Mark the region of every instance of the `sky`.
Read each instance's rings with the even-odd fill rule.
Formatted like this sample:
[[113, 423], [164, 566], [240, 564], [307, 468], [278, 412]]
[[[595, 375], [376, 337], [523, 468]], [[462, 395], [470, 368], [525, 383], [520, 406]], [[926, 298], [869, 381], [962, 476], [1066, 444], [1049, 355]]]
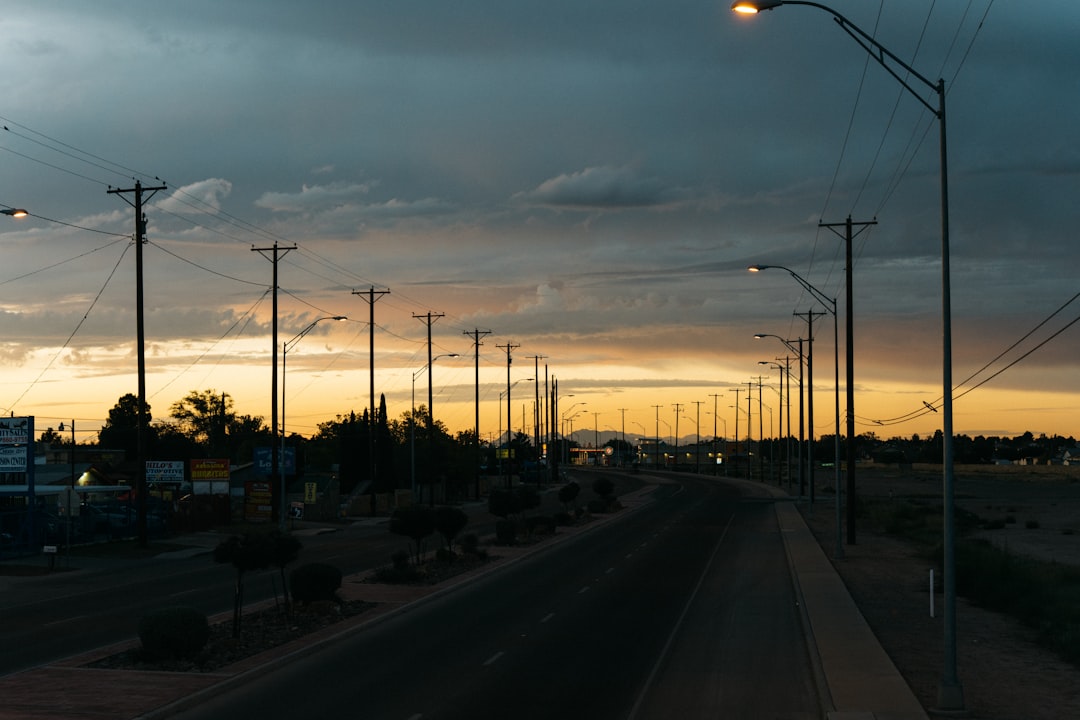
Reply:
[[[38, 429], [74, 421], [79, 441], [90, 441], [122, 394], [137, 393], [135, 195], [111, 190], [165, 186], [143, 199], [148, 232], [143, 258], [147, 398], [155, 421], [167, 420], [171, 404], [193, 391], [227, 392], [240, 413], [272, 418], [273, 245], [278, 244], [278, 362], [287, 343], [282, 417], [286, 431], [311, 435], [320, 423], [369, 406], [373, 341], [376, 395], [385, 394], [391, 418], [427, 401], [429, 312], [434, 415], [452, 431], [472, 429], [478, 389], [482, 438], [496, 437], [505, 425], [508, 345], [512, 427], [532, 433], [534, 397], [558, 378], [560, 412], [584, 444], [606, 432], [679, 438], [745, 436], [748, 410], [755, 436], [780, 432], [779, 368], [792, 353], [779, 339], [809, 338], [806, 311], [828, 312], [796, 278], [838, 302], [839, 347], [831, 313], [813, 321], [815, 435], [835, 433], [833, 355], [840, 355], [840, 412], [846, 405], [844, 240], [826, 225], [853, 219], [853, 340], [856, 431], [884, 438], [931, 434], [942, 427], [943, 363], [941, 160], [934, 93], [913, 77], [908, 91], [819, 8], [786, 6], [751, 17], [733, 14], [728, 1], [594, 2], [192, 0], [165, 4], [56, 0], [0, 14], [0, 207], [28, 209], [29, 218], [0, 217], [0, 413], [35, 416]], [[1074, 236], [1080, 224], [1080, 145], [1077, 141], [1080, 4], [1047, 0], [1036, 14], [1002, 0], [834, 0], [831, 6], [932, 82], [946, 82], [954, 431], [970, 435], [1080, 435], [1080, 328]], [[471, 335], [484, 330], [477, 369]], [[785, 267], [759, 273], [746, 272], [753, 263]]]

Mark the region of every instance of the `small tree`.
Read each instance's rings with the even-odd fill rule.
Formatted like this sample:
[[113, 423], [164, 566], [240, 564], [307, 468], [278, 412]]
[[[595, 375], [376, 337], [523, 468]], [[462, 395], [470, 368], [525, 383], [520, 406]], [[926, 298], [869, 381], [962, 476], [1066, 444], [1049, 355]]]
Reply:
[[614, 499], [612, 495], [614, 488], [613, 482], [608, 477], [599, 477], [593, 482], [592, 489], [599, 499], [590, 501], [588, 505], [590, 512], [596, 512], [603, 513], [611, 511], [615, 505]]
[[580, 493], [580, 487], [576, 481], [571, 481], [560, 488], [558, 495], [558, 499], [563, 505], [565, 510], [569, 512], [572, 505]]
[[435, 528], [445, 540], [450, 559], [454, 558], [453, 547], [453, 541], [467, 525], [469, 520], [468, 516], [461, 508], [450, 506], [440, 506], [435, 509]]
[[604, 477], [599, 477], [593, 482], [592, 489], [597, 495], [606, 502], [610, 502], [611, 498], [610, 497], [614, 490], [614, 484], [610, 478]]
[[435, 513], [433, 509], [428, 506], [417, 505], [412, 507], [400, 508], [394, 511], [390, 520], [390, 533], [406, 536], [414, 540], [416, 564], [420, 564], [423, 540], [434, 532], [436, 527]]
[[275, 528], [268, 535], [268, 539], [270, 558], [270, 563], [278, 568], [282, 586], [282, 593], [286, 614], [290, 613], [290, 596], [289, 587], [286, 581], [285, 568], [288, 564], [296, 560], [302, 545], [298, 539], [292, 535]]
[[272, 545], [265, 533], [254, 534], [249, 533], [242, 536], [232, 536], [220, 543], [215, 549], [213, 554], [215, 562], [232, 564], [236, 571], [236, 578], [234, 594], [233, 637], [239, 637], [243, 602], [243, 577], [246, 572], [265, 568], [272, 562]]

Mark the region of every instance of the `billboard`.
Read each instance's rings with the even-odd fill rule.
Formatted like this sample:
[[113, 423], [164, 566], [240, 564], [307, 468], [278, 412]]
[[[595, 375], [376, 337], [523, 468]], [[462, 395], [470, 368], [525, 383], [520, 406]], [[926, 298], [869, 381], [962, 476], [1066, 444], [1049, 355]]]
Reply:
[[[272, 473], [272, 452], [271, 448], [263, 446], [254, 448], [253, 459], [256, 474], [269, 477]], [[295, 447], [289, 446], [284, 447], [284, 455], [282, 456], [280, 446], [274, 446], [278, 453], [279, 471], [287, 475], [296, 475], [296, 456]]]
[[230, 464], [229, 459], [194, 459], [190, 461], [192, 488], [194, 494], [229, 494]]

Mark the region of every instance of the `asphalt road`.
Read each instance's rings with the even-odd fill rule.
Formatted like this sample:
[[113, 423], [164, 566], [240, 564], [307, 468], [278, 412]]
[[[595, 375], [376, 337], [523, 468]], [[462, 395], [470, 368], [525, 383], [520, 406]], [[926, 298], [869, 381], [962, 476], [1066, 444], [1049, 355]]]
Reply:
[[[172, 559], [90, 558], [73, 557], [70, 561], [75, 570], [57, 572], [48, 576], [9, 579], [0, 597], [0, 617], [4, 617], [4, 642], [0, 644], [0, 676], [135, 637], [139, 620], [145, 613], [169, 605], [184, 604], [199, 608], [209, 615], [232, 610], [235, 576], [232, 566], [217, 564], [209, 553], [193, 557]], [[390, 535], [384, 526], [350, 528], [327, 535], [303, 538], [304, 547], [296, 564], [316, 560], [335, 563], [345, 573], [358, 572], [387, 563], [392, 553], [402, 547], [402, 539]], [[277, 571], [250, 573], [245, 582], [245, 602], [253, 602], [273, 597], [281, 589]]]
[[337, 715], [392, 720], [489, 717], [621, 719], [747, 717], [806, 719], [821, 716], [783, 544], [771, 505], [762, 498], [742, 497], [740, 488], [709, 479], [683, 477], [659, 486], [654, 501], [571, 542], [564, 542], [332, 644], [317, 653], [285, 663], [182, 714], [181, 718], [326, 717]]
[[[209, 615], [232, 611], [236, 574], [231, 566], [216, 564], [210, 554], [171, 559], [118, 557], [107, 552], [96, 558], [99, 547], [80, 550], [88, 556], [59, 557], [60, 566], [73, 568], [41, 577], [0, 577], [0, 616], [3, 620], [3, 640], [0, 644], [0, 676], [5, 675], [136, 637], [139, 619], [150, 611], [174, 604], [192, 605]], [[387, 523], [347, 525], [332, 533], [301, 538], [304, 546], [291, 568], [312, 560], [334, 564], [346, 575], [388, 564], [393, 553], [408, 546], [408, 540], [389, 534]], [[245, 604], [273, 598], [281, 591], [278, 571], [249, 572], [244, 582]], [[470, 507], [472, 519], [466, 533], [493, 534], [494, 519], [482, 505]], [[543, 498], [548, 512], [559, 506], [553, 492]]]

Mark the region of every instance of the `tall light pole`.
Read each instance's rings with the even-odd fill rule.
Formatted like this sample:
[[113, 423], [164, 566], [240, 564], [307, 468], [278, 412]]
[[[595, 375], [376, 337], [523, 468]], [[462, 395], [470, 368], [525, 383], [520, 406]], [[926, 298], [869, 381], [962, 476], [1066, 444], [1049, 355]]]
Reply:
[[[955, 521], [954, 512], [952, 353], [948, 177], [945, 84], [943, 79], [932, 82], [883, 46], [876, 40], [836, 11], [819, 3], [790, 0], [749, 1], [741, 0], [731, 5], [734, 11], [752, 14], [786, 4], [811, 6], [825, 11], [883, 68], [938, 119], [939, 126], [942, 286], [942, 397], [943, 445], [943, 486], [944, 654], [943, 672], [938, 692], [938, 707], [943, 710], [964, 710], [963, 692], [956, 666]], [[894, 64], [937, 95], [937, 108], [930, 104], [893, 68]]]
[[[784, 408], [783, 404], [784, 400], [783, 382], [784, 376], [784, 366], [772, 361], [759, 361], [759, 365], [765, 365], [777, 368], [780, 372], [779, 389], [779, 419], [778, 426], [783, 433], [783, 426]], [[778, 485], [779, 485], [782, 478], [778, 478]], [[776, 439], [774, 435], [773, 442], [775, 443]], [[788, 460], [790, 463], [790, 456]]]
[[[805, 443], [804, 430], [804, 396], [803, 367], [806, 361], [803, 351], [803, 339], [788, 340], [776, 334], [756, 333], [753, 338], [758, 339], [769, 337], [777, 339], [791, 352], [796, 353], [799, 364], [799, 377], [798, 381], [799, 391], [799, 435], [798, 445], [799, 449], [798, 456], [799, 497], [803, 495], [805, 482], [803, 460], [803, 447]], [[788, 368], [789, 384], [789, 404], [790, 402], [790, 368]], [[789, 413], [789, 425], [790, 423], [790, 411]]]
[[[282, 350], [281, 412], [280, 462], [276, 463], [281, 473], [278, 479], [280, 493], [279, 508], [279, 526], [283, 531], [286, 526], [286, 493], [285, 440], [286, 436], [285, 427], [285, 385], [287, 352], [293, 347], [319, 323], [325, 320], [345, 321], [347, 316], [324, 316], [313, 321], [299, 333], [287, 342], [283, 343]], [[271, 446], [271, 455], [276, 451]]]
[[[839, 357], [837, 306], [836, 298], [829, 298], [807, 280], [791, 269], [780, 265], [753, 265], [748, 268], [752, 272], [758, 272], [768, 269], [777, 269], [784, 270], [812, 295], [816, 301], [822, 304], [834, 317], [834, 411], [835, 415], [834, 454], [836, 529], [836, 544], [834, 552], [836, 558], [844, 557], [842, 538], [842, 493], [840, 467]], [[852, 392], [850, 386], [847, 391]]]

